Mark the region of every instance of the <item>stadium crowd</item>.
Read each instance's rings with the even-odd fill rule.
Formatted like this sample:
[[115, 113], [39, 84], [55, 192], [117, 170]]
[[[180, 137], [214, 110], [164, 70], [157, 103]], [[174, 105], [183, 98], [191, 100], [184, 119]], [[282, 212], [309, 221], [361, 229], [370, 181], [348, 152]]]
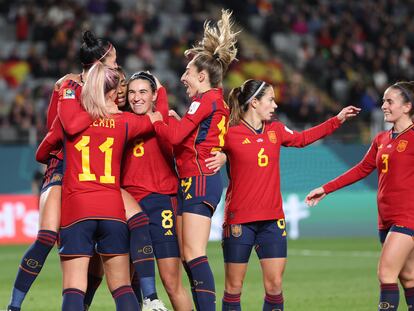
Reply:
[[[204, 22], [211, 14], [203, 1], [180, 0], [168, 1], [92, 0], [86, 1], [74, 0], [54, 1], [39, 1], [3, 1], [0, 16], [2, 50], [0, 54], [0, 89], [5, 95], [0, 101], [0, 141], [7, 142], [39, 140], [45, 135], [44, 115], [54, 81], [65, 73], [78, 71], [78, 52], [81, 29], [90, 28], [98, 35], [111, 39], [118, 48], [118, 62], [125, 70], [128, 76], [138, 69], [149, 70], [155, 73], [171, 92], [169, 96], [170, 105], [183, 113], [188, 101], [178, 79], [185, 66], [181, 56], [184, 50], [190, 46], [202, 28]], [[263, 79], [265, 75], [268, 81], [277, 86], [277, 99], [280, 104], [279, 114], [286, 114], [296, 127], [300, 124], [314, 124], [329, 117], [348, 101], [330, 92], [328, 83], [338, 85], [332, 78], [333, 70], [323, 70], [323, 75], [319, 75], [320, 65], [317, 53], [306, 52], [298, 47], [294, 52], [303, 58], [294, 74], [287, 74], [283, 62], [273, 59], [265, 59], [260, 55], [245, 55], [242, 47], [238, 56], [239, 61], [231, 66], [224, 86], [229, 89], [249, 78]], [[243, 29], [258, 17], [263, 24], [259, 31], [264, 42], [269, 42], [283, 30], [283, 36], [297, 28], [291, 25], [296, 15], [302, 10], [320, 12], [315, 4], [288, 4], [288, 14], [277, 16], [283, 2], [267, 3], [263, 1], [248, 1], [250, 5], [234, 8]], [[309, 31], [306, 36], [301, 34], [310, 51], [326, 51], [311, 45], [315, 40], [308, 39], [317, 34], [317, 30]], [[318, 73], [314, 85], [305, 82], [303, 68]], [[371, 106], [376, 104], [377, 93], [368, 88], [374, 95], [366, 99]], [[337, 102], [326, 98], [325, 91], [331, 94]], [[242, 15], [248, 7], [248, 20]], [[236, 4], [228, 2], [230, 8]], [[258, 29], [252, 28], [253, 34]]]

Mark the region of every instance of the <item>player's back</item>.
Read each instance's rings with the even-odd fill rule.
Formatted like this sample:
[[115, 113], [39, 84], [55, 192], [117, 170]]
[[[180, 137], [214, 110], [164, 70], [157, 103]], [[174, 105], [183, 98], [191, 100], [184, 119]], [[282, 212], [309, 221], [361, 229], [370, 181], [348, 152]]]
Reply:
[[67, 225], [77, 220], [94, 215], [98, 218], [125, 218], [122, 200], [120, 193], [120, 166], [125, 145], [128, 139], [128, 123], [123, 113], [109, 118], [96, 120], [85, 130], [76, 136], [65, 136], [65, 174], [62, 197], [62, 226]]

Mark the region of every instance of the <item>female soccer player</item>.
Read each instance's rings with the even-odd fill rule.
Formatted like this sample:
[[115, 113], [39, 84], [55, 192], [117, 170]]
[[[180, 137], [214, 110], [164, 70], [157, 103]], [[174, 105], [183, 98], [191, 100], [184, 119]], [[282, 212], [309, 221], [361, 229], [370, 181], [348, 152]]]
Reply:
[[181, 120], [170, 119], [169, 124], [161, 122], [154, 123], [157, 134], [164, 138], [174, 145], [174, 152], [180, 183], [178, 196], [179, 202], [179, 214], [182, 214], [182, 250], [185, 261], [186, 270], [192, 285], [193, 297], [197, 310], [206, 311], [215, 310], [215, 289], [214, 278], [207, 259], [206, 250], [211, 224], [211, 217], [221, 197], [222, 187], [221, 175], [206, 166], [205, 160], [211, 156], [211, 152], [220, 151], [224, 145], [224, 139], [227, 131], [229, 112], [228, 108], [224, 101], [221, 86], [223, 77], [229, 65], [236, 58], [236, 35], [231, 28], [232, 24], [230, 20], [231, 13], [222, 10], [222, 17], [215, 28], [209, 21], [204, 24], [204, 38], [197, 46], [186, 51], [185, 56], [191, 58], [184, 73], [181, 78], [182, 83], [186, 86], [188, 96], [193, 100], [190, 108]]
[[223, 229], [223, 249], [225, 265], [225, 290], [223, 299], [222, 310], [241, 310], [240, 299], [243, 283], [251, 250], [254, 245], [261, 264], [265, 294], [263, 311], [283, 310], [282, 277], [286, 262], [287, 250], [285, 223], [280, 190], [279, 156], [281, 146], [292, 147], [304, 147], [334, 132], [343, 122], [357, 114], [360, 109], [350, 106], [345, 108], [336, 116], [317, 126], [301, 132], [292, 131], [279, 121], [271, 121], [276, 106], [273, 87], [264, 81], [254, 80], [246, 80], [242, 86], [232, 89], [229, 96], [230, 116], [230, 125], [223, 150], [228, 157], [229, 186], [226, 194], [225, 217]]
[[399, 302], [399, 291], [397, 283], [399, 279], [404, 289], [408, 310], [412, 310], [414, 303], [414, 209], [412, 205], [414, 201], [414, 193], [413, 189], [414, 181], [414, 129], [413, 124], [414, 106], [414, 81], [409, 82], [399, 82], [392, 85], [384, 92], [382, 108], [385, 121], [394, 124], [391, 130], [380, 132], [374, 139], [368, 151], [362, 161], [342, 175], [320, 187], [313, 190], [306, 196], [306, 203], [310, 206], [314, 206], [328, 194], [364, 178], [376, 169], [378, 176], [378, 192], [377, 199], [379, 218], [378, 224], [380, 241], [382, 245], [382, 252], [379, 260], [378, 273], [380, 284], [380, 296], [378, 310], [397, 310]]
[[[121, 161], [126, 142], [139, 135], [143, 135], [153, 130], [150, 119], [146, 116], [139, 117], [129, 113], [120, 113], [115, 103], [119, 82], [119, 76], [116, 70], [105, 66], [98, 62], [91, 69], [82, 91], [82, 105], [94, 121], [87, 129], [76, 135], [65, 135], [65, 158], [67, 162], [62, 195], [62, 211], [60, 235], [61, 242], [59, 250], [61, 258], [63, 274], [63, 299], [62, 310], [83, 310], [84, 292], [86, 288], [89, 259], [93, 254], [96, 242], [96, 250], [102, 257], [109, 289], [115, 299], [117, 310], [141, 310], [130, 285], [129, 276], [129, 234], [126, 222], [124, 206], [120, 189], [120, 179]], [[49, 145], [55, 144], [61, 137], [56, 138], [58, 129], [48, 133], [45, 139]]]
[[[44, 178], [39, 201], [39, 231], [36, 241], [32, 244], [24, 255], [21, 261], [14, 285], [8, 310], [15, 311], [19, 310], [28, 291], [40, 272], [50, 251], [55, 244], [60, 222], [61, 194], [61, 189], [63, 174], [63, 155], [60, 149], [53, 151], [54, 155], [50, 157], [47, 162], [47, 167]], [[116, 67], [116, 52], [109, 41], [95, 38], [91, 31], [86, 31], [83, 35], [83, 43], [80, 49], [80, 60], [84, 69], [81, 74], [68, 74], [56, 82], [51, 98], [47, 115], [47, 127], [49, 130], [57, 114], [58, 106], [58, 101], [65, 101], [74, 99], [80, 92], [79, 84], [83, 84], [83, 80], [87, 77], [88, 71], [95, 61], [100, 61], [112, 67]], [[79, 130], [76, 126], [70, 129], [73, 133]]]
[[[192, 302], [182, 284], [180, 267], [181, 263], [176, 231], [176, 199], [178, 180], [173, 165], [172, 145], [154, 134], [149, 134], [136, 139], [127, 147], [124, 159], [121, 184], [124, 189], [131, 194], [141, 207], [146, 215], [141, 217], [141, 220], [145, 218], [149, 221], [151, 238], [161, 279], [163, 283], [174, 309], [178, 311], [188, 311], [192, 309]], [[132, 75], [128, 82], [127, 91], [127, 102], [133, 112], [139, 115], [145, 115], [155, 110], [155, 103], [157, 109], [163, 116], [168, 121], [168, 105], [166, 91], [150, 73], [141, 71]], [[154, 309], [158, 307], [154, 302], [144, 301], [144, 305], [151, 305]], [[131, 211], [136, 214], [136, 209]]]

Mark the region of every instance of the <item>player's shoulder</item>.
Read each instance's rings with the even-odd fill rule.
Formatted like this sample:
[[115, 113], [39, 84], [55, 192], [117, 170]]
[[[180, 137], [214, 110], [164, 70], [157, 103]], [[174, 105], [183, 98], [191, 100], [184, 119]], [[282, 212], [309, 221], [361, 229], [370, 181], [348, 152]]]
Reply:
[[70, 73], [68, 74], [67, 74], [58, 80], [55, 84], [55, 89], [61, 89], [62, 87], [71, 88], [77, 88], [79, 87], [81, 82], [79, 74], [76, 74]]

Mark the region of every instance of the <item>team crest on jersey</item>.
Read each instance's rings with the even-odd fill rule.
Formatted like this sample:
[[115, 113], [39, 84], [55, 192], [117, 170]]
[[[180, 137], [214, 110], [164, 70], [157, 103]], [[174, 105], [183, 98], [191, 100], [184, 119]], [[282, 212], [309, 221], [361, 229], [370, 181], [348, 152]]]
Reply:
[[71, 89], [64, 89], [63, 94], [63, 98], [66, 99], [75, 99], [75, 90]]
[[188, 114], [193, 115], [198, 109], [201, 104], [202, 103], [194, 101], [190, 106], [189, 111], [188, 109]]
[[233, 237], [237, 237], [236, 238], [241, 236], [242, 234], [242, 226], [239, 224], [232, 224], [231, 227], [231, 233]]
[[404, 140], [400, 140], [398, 144], [396, 149], [397, 149], [398, 152], [402, 152], [405, 151], [406, 148], [408, 144], [408, 141]]
[[268, 137], [271, 143], [276, 144], [277, 140], [276, 134], [275, 131], [270, 131], [266, 134], [268, 134]]

